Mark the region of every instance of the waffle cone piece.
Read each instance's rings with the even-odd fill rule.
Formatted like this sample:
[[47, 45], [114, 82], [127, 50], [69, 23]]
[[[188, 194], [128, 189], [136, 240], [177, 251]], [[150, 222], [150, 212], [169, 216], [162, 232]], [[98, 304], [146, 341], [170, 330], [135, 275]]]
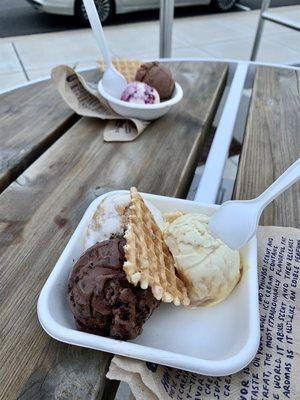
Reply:
[[[116, 69], [126, 78], [127, 82], [130, 82], [135, 80], [136, 71], [140, 66], [142, 61], [136, 60], [117, 59], [113, 59], [112, 62]], [[99, 66], [101, 71], [103, 72], [105, 68], [105, 65], [103, 59], [99, 59]]]
[[131, 201], [128, 212], [128, 224], [125, 233], [126, 244], [125, 249], [125, 253], [126, 261], [123, 267], [129, 282], [135, 285], [139, 283], [143, 290], [150, 286], [154, 297], [158, 300], [165, 302], [172, 302], [176, 305], [188, 305], [190, 301], [187, 295], [187, 290], [183, 281], [176, 275], [174, 260], [165, 242], [161, 231], [136, 188], [131, 188]]

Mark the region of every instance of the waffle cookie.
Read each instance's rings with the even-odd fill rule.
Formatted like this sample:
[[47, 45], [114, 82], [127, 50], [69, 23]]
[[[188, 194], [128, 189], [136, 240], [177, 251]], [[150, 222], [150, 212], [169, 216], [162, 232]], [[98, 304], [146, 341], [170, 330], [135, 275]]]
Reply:
[[172, 302], [176, 305], [188, 305], [190, 301], [187, 295], [187, 290], [183, 281], [176, 275], [174, 260], [163, 238], [162, 232], [154, 220], [152, 215], [136, 188], [131, 188], [131, 201], [128, 212], [129, 221], [125, 233], [126, 244], [124, 249], [126, 260], [123, 267], [129, 282], [135, 285], [139, 283], [142, 289], [150, 287], [155, 298], [164, 302]]
[[[141, 61], [135, 60], [117, 59], [113, 59], [113, 64], [120, 73], [126, 78], [127, 82], [130, 82], [135, 80], [136, 70], [140, 67], [141, 63]], [[103, 72], [105, 67], [104, 61], [101, 58], [99, 61], [99, 66], [101, 71]]]

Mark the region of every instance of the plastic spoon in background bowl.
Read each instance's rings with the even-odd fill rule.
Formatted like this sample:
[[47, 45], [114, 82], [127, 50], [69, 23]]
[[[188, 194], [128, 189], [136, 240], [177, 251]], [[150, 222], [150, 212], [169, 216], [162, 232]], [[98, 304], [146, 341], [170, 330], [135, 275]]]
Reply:
[[104, 88], [106, 92], [110, 94], [110, 95], [119, 99], [124, 89], [127, 84], [127, 82], [123, 75], [117, 71], [115, 67], [113, 66], [101, 22], [96, 8], [93, 0], [83, 0], [83, 1], [93, 33], [95, 39], [99, 47], [105, 62], [106, 67], [105, 71], [101, 81]]
[[210, 228], [214, 236], [219, 238], [230, 247], [235, 250], [239, 249], [255, 235], [260, 217], [262, 212], [266, 206], [284, 191], [300, 179], [300, 158], [295, 162], [268, 188], [259, 196], [255, 199], [242, 201], [228, 201], [221, 205], [221, 206], [213, 215], [210, 221]]
[[175, 87], [172, 95], [170, 99], [159, 103], [151, 104], [138, 104], [126, 102], [121, 100], [121, 94], [127, 85], [126, 78], [116, 70], [112, 63], [107, 44], [99, 17], [93, 0], [83, 0], [84, 5], [90, 22], [95, 39], [102, 53], [106, 67], [103, 77], [98, 84], [98, 90], [101, 96], [106, 99], [111, 108], [118, 114], [127, 118], [135, 118], [147, 121], [151, 121], [160, 117], [167, 113], [171, 108], [181, 100], [183, 96], [183, 92], [179, 83], [175, 82]]

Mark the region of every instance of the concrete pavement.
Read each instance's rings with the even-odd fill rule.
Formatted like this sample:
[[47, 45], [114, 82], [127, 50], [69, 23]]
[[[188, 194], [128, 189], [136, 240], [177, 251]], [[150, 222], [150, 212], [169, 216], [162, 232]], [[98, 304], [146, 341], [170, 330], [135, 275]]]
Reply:
[[[27, 35], [31, 34], [64, 31], [81, 28], [79, 21], [71, 16], [56, 15], [40, 12], [32, 7], [26, 0], [0, 0], [0, 37]], [[157, 20], [159, 15], [158, 7], [156, 10], [141, 11], [115, 15], [110, 24], [116, 25], [155, 20]], [[210, 14], [214, 11], [208, 6], [199, 6], [175, 7], [175, 17], [178, 18], [194, 16], [201, 16]], [[262, 0], [239, 0], [239, 5], [246, 6], [253, 10], [261, 7]], [[295, 5], [300, 4], [300, 0], [272, 0], [272, 7]], [[233, 11], [239, 12], [240, 8], [236, 6]]]
[[[65, 63], [78, 69], [96, 66], [99, 55], [97, 47], [89, 29], [70, 30], [71, 31], [4, 38], [0, 39], [0, 91], [31, 80], [49, 76], [51, 69], [57, 64]], [[258, 10], [246, 12], [220, 14], [174, 19], [172, 57], [190, 57], [242, 59], [249, 59], [258, 18]], [[115, 26], [108, 26], [104, 28], [113, 56], [143, 59], [158, 58], [159, 28], [158, 21], [151, 21]], [[272, 23], [266, 22], [258, 57], [259, 61], [282, 64], [300, 62], [300, 34], [294, 31]], [[300, 6], [292, 6], [274, 9], [273, 12], [284, 14], [292, 19], [300, 21]]]

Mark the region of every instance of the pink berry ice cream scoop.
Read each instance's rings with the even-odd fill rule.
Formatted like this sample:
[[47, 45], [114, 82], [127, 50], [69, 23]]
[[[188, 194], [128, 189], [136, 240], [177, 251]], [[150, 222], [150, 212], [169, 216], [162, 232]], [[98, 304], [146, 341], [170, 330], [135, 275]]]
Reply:
[[142, 82], [135, 81], [128, 84], [125, 88], [121, 95], [121, 100], [131, 103], [140, 104], [155, 104], [160, 102], [160, 97], [157, 91], [152, 87]]

